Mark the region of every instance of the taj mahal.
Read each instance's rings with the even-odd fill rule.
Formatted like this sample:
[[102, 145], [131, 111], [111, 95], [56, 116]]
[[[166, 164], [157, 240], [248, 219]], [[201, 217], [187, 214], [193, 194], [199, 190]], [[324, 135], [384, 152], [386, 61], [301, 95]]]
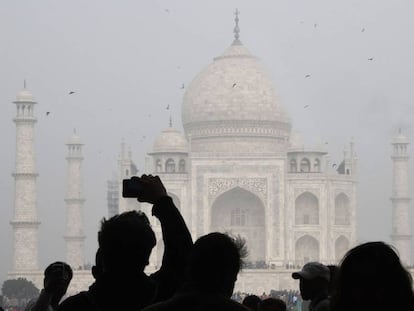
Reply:
[[[292, 133], [292, 123], [277, 95], [275, 88], [260, 60], [249, 52], [240, 39], [239, 21], [236, 13], [233, 42], [191, 81], [186, 89], [181, 106], [183, 133], [171, 125], [160, 132], [146, 158], [145, 173], [159, 175], [170, 195], [181, 212], [194, 239], [212, 231], [220, 231], [242, 236], [246, 241], [249, 252], [246, 266], [239, 276], [235, 290], [258, 293], [275, 289], [297, 289], [298, 284], [291, 277], [292, 271], [308, 261], [319, 261], [326, 264], [337, 264], [347, 250], [354, 246], [357, 240], [356, 225], [358, 166], [354, 143], [348, 142], [338, 166], [332, 162], [326, 145], [322, 144], [312, 147], [305, 147], [297, 136]], [[15, 256], [13, 269], [9, 277], [25, 276], [39, 284], [41, 277], [37, 257], [37, 231], [40, 224], [37, 218], [35, 202], [36, 190], [36, 174], [33, 151], [34, 99], [25, 89], [16, 99], [17, 113], [15, 120], [17, 132], [15, 185], [16, 189], [15, 214], [12, 224], [15, 236]], [[392, 187], [393, 227], [391, 238], [405, 264], [411, 264], [411, 233], [408, 215], [409, 211], [407, 138], [400, 133], [394, 138], [392, 159], [394, 166], [394, 178]], [[82, 206], [84, 199], [81, 194], [80, 183], [83, 144], [76, 132], [68, 141], [68, 191], [65, 200], [67, 207], [67, 233], [65, 237], [68, 263], [75, 267], [82, 267], [83, 256]], [[123, 142], [119, 157], [117, 180], [108, 183], [108, 201], [109, 215], [138, 208], [148, 212], [150, 207], [135, 200], [122, 198], [122, 180], [129, 178], [137, 172], [132, 156]], [[160, 224], [152, 219], [158, 242], [152, 253], [148, 271], [157, 269], [161, 263], [163, 248]], [[89, 271], [80, 269], [75, 271], [71, 292], [80, 291], [93, 281]]]

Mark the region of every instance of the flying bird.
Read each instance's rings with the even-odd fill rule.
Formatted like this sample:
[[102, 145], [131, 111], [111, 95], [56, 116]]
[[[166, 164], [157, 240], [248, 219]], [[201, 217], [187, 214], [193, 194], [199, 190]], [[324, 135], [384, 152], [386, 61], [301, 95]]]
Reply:
[[46, 112], [46, 116], [47, 116], [51, 113], [49, 112], [50, 111]]
[[308, 74], [304, 76], [306, 77], [304, 78], [307, 78], [312, 77], [310, 76], [312, 75]]
[[74, 91], [70, 91], [69, 94], [70, 95], [74, 94], [75, 92]]
[[235, 82], [232, 86], [233, 89], [237, 84]]
[[170, 109], [170, 105], [168, 104], [166, 108], [166, 110], [169, 110]]
[[164, 9], [165, 12], [169, 13], [170, 12], [169, 9]]
[[362, 27], [361, 32], [365, 32], [365, 28], [363, 28]]
[[185, 87], [184, 83], [182, 83], [181, 88], [182, 89], [186, 88]]
[[373, 61], [374, 58], [372, 57], [367, 59], [370, 61]]
[[304, 108], [308, 108], [309, 106], [310, 105], [305, 105]]
[[318, 24], [316, 22], [314, 25], [314, 28], [317, 28]]

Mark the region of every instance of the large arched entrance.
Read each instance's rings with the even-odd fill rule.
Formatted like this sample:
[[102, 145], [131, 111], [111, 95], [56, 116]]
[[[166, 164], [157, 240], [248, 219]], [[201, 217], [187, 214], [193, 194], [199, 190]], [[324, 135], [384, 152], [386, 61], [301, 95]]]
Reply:
[[295, 258], [296, 264], [301, 266], [308, 262], [315, 261], [319, 261], [319, 243], [314, 237], [307, 235], [300, 237], [296, 242], [295, 249]]
[[237, 187], [220, 195], [214, 202], [212, 206], [211, 219], [211, 231], [228, 232], [234, 234], [238, 234], [246, 239], [249, 255], [247, 261], [251, 262], [255, 265], [259, 262], [265, 261], [265, 219], [264, 206], [259, 197], [252, 193], [239, 187]]

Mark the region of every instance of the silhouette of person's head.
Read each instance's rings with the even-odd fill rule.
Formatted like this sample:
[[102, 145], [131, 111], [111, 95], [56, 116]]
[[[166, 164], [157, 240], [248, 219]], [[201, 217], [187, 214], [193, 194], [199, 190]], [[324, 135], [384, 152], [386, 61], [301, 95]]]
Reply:
[[274, 298], [267, 298], [260, 302], [258, 310], [261, 311], [286, 311], [286, 305], [284, 301], [280, 299]]
[[95, 265], [93, 266], [92, 267], [91, 271], [93, 276], [96, 280], [102, 276], [103, 274], [103, 268], [102, 257], [102, 253], [100, 248], [98, 248], [98, 249], [95, 256]]
[[258, 296], [254, 295], [248, 295], [243, 299], [242, 304], [252, 311], [257, 311], [259, 306], [259, 304], [261, 301], [261, 300]]
[[414, 305], [413, 302], [412, 279], [409, 273], [402, 265], [396, 252], [388, 245], [382, 242], [370, 242], [357, 246], [347, 252], [342, 261], [337, 281], [337, 290], [333, 300], [333, 309], [338, 310], [413, 310]]
[[72, 278], [73, 274], [71, 267], [67, 264], [63, 262], [58, 261], [51, 264], [45, 269], [44, 274], [44, 288], [47, 292], [52, 293], [52, 304], [57, 305], [65, 294]]
[[130, 211], [114, 216], [108, 220], [103, 219], [101, 225], [101, 229], [98, 233], [99, 251], [98, 258], [101, 262], [101, 273], [110, 273], [122, 271], [143, 271], [146, 265], [148, 265], [151, 252], [156, 243], [155, 235], [151, 227], [148, 219], [144, 213], [135, 211]]
[[328, 294], [328, 289], [330, 278], [330, 272], [328, 267], [318, 262], [309, 262], [303, 266], [302, 271], [295, 272], [291, 275], [295, 279], [299, 279], [300, 283], [299, 284], [301, 295], [304, 300], [312, 300], [321, 296]]
[[196, 241], [190, 255], [187, 270], [188, 278], [191, 285], [200, 290], [207, 292], [215, 292], [230, 297], [233, 291], [235, 283], [237, 279], [237, 275], [242, 265], [243, 260], [247, 253], [244, 240], [239, 237], [233, 238], [226, 234], [215, 232], [201, 237]]

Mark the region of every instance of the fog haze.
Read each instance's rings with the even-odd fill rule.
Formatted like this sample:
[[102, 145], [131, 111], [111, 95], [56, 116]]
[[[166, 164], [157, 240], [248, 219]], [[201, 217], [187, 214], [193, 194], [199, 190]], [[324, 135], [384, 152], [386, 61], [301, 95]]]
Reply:
[[[65, 245], [63, 239], [65, 233], [66, 141], [75, 129], [85, 144], [83, 168], [85, 205], [86, 261], [93, 262], [99, 220], [107, 215], [106, 182], [115, 172], [122, 139], [131, 147], [134, 160], [143, 173], [145, 156], [159, 132], [168, 126], [168, 120], [171, 112], [174, 127], [181, 129], [182, 84], [187, 86], [199, 72], [230, 45], [233, 39], [234, 13], [236, 6], [240, 12], [240, 39], [251, 52], [262, 60], [279, 94], [280, 102], [292, 120], [293, 131], [300, 133], [306, 145], [311, 146], [321, 142], [326, 145], [334, 163], [341, 162], [343, 149], [353, 138], [358, 158], [358, 200], [357, 219], [358, 241], [379, 240], [389, 241], [391, 230], [391, 140], [399, 127], [414, 143], [414, 94], [413, 90], [414, 72], [413, 2], [396, 0], [334, 1], [325, 0], [235, 1], [177, 1], [51, 1], [22, 1], [2, 0], [0, 4], [0, 108], [0, 129], [2, 145], [0, 156], [0, 195], [2, 199], [0, 223], [0, 283], [12, 267], [12, 229], [9, 223], [13, 215], [14, 189], [15, 125], [12, 120], [17, 112], [12, 100], [23, 87], [24, 80], [38, 103], [34, 110], [38, 120], [35, 129], [35, 142], [38, 177], [38, 210], [40, 222], [40, 261], [42, 269], [52, 261], [65, 259]], [[410, 178], [414, 181], [414, 171], [411, 163]]]

